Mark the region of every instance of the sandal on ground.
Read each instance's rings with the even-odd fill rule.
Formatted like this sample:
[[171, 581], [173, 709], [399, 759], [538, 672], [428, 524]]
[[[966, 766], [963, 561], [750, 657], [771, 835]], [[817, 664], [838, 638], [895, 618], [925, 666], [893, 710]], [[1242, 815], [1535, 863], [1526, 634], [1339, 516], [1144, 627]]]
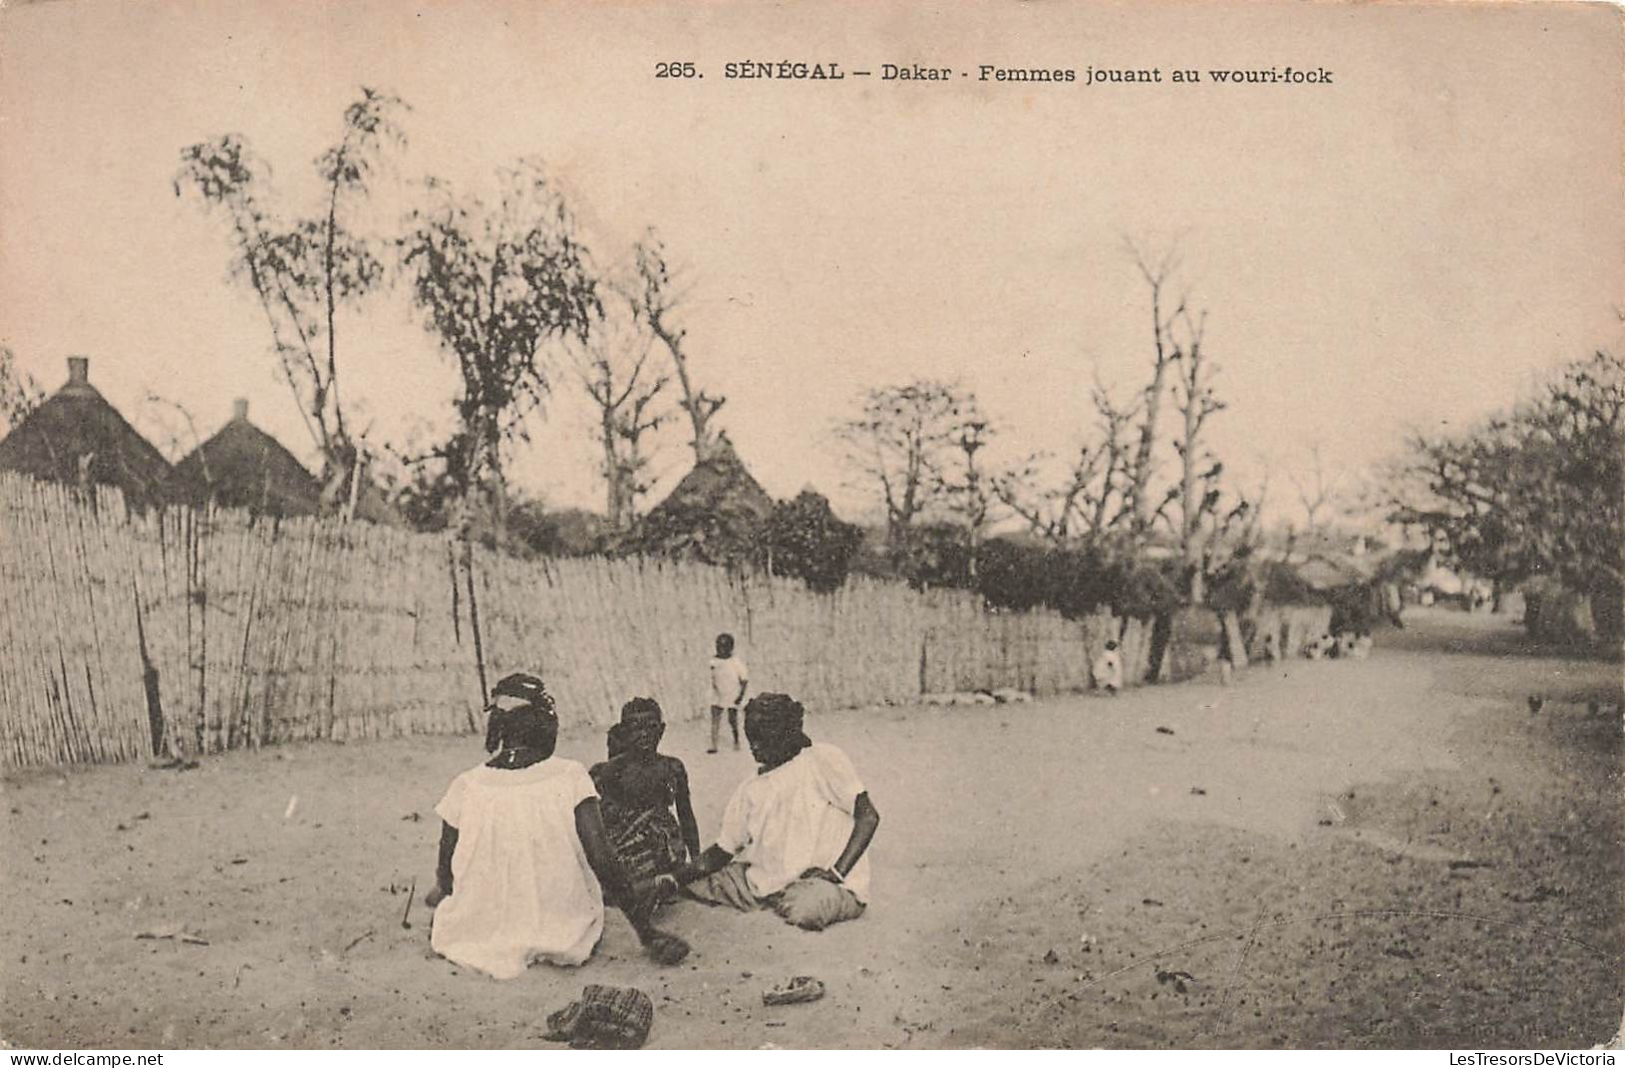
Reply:
[[819, 980], [810, 976], [799, 976], [763, 992], [762, 998], [764, 1005], [780, 1005], [816, 1001], [825, 994], [824, 984]]

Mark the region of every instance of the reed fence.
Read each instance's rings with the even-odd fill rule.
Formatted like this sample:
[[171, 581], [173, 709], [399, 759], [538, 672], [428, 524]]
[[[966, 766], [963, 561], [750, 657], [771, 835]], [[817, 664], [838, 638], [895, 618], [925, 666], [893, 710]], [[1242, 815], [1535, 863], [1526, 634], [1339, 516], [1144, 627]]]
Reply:
[[271, 520], [225, 509], [130, 513], [115, 489], [87, 491], [0, 472], [0, 757], [7, 766], [105, 762], [207, 753], [297, 739], [350, 739], [481, 730], [484, 692], [501, 674], [524, 668], [544, 675], [566, 720], [606, 724], [631, 695], [654, 695], [675, 720], [699, 715], [708, 703], [706, 665], [717, 632], [733, 632], [752, 671], [752, 689], [791, 692], [814, 710], [908, 701], [930, 692], [1014, 688], [1043, 695], [1088, 687], [1089, 662], [1109, 635], [1121, 638], [1126, 677], [1143, 674], [1147, 628], [1102, 616], [1075, 623], [1051, 613], [1000, 614], [964, 591], [917, 593], [897, 585], [857, 579], [833, 595], [815, 595], [791, 581], [739, 576], [697, 564], [600, 558], [521, 561], [437, 536], [327, 519]]

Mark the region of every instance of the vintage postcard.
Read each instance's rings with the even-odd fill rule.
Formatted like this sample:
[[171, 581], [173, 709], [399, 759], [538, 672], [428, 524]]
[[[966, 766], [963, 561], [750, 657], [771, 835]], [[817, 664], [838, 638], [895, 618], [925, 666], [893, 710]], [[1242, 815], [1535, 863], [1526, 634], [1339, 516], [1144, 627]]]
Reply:
[[673, 1048], [1594, 1050], [1621, 1028], [1621, 618], [1625, 592], [1625, 33], [1617, 7], [1592, 3], [904, 2], [53, 0], [0, 6], [0, 375], [0, 1041], [17, 1050]]

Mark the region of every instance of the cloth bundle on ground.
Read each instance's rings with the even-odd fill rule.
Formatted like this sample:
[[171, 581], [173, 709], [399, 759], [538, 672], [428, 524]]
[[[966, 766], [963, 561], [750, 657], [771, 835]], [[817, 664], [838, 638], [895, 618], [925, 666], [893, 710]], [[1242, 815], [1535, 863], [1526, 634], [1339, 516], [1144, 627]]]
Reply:
[[640, 1049], [646, 1042], [652, 1026], [654, 1009], [650, 998], [639, 989], [590, 984], [584, 988], [580, 999], [548, 1016], [546, 1038], [550, 1041], [568, 1042], [573, 1049]]

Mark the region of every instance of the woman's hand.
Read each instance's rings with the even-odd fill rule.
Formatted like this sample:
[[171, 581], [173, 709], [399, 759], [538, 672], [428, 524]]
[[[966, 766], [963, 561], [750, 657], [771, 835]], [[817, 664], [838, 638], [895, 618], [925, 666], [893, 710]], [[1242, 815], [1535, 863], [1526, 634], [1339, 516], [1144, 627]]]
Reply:
[[658, 964], [665, 966], [675, 965], [684, 960], [690, 951], [688, 943], [679, 937], [651, 927], [641, 934], [642, 943], [648, 956]]

